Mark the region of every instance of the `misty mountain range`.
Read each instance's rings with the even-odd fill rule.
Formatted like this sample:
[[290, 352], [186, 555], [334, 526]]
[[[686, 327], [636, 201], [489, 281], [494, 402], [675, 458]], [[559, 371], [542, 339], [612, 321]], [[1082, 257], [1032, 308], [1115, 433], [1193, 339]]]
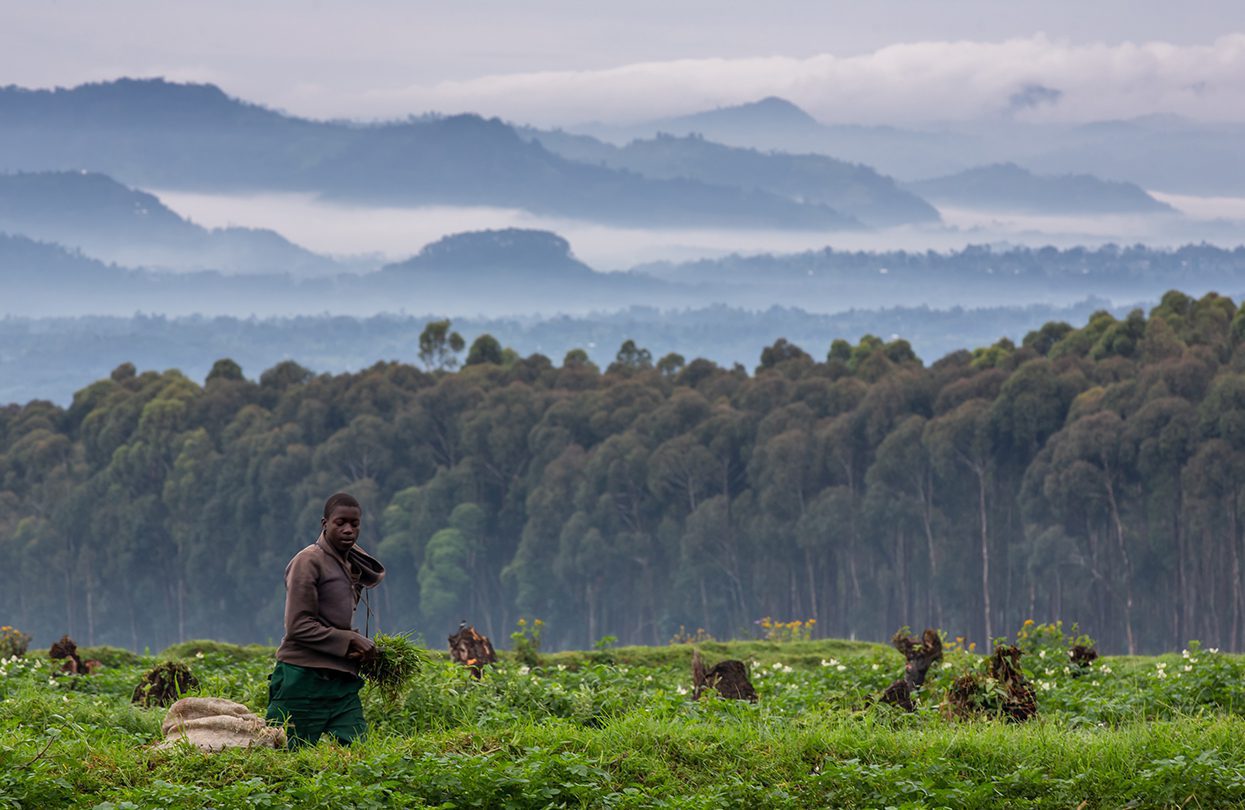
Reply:
[[572, 132], [589, 135], [618, 144], [663, 133], [678, 135], [697, 134], [730, 146], [825, 154], [843, 160], [866, 164], [905, 183], [956, 173], [986, 164], [1015, 162], [1035, 172], [1049, 175], [1090, 174], [1109, 180], [1136, 183], [1147, 189], [1183, 194], [1245, 196], [1245, 162], [1240, 160], [1240, 145], [1245, 138], [1245, 125], [1232, 123], [1202, 123], [1167, 115], [1073, 125], [1029, 124], [1010, 117], [952, 127], [911, 128], [820, 123], [786, 100], [771, 97], [756, 102], [625, 126], [612, 126], [590, 123], [566, 128]]
[[825, 229], [860, 227], [854, 219], [823, 205], [798, 202], [759, 190], [720, 186], [688, 179], [651, 179], [629, 172], [570, 161], [524, 139], [503, 122], [474, 115], [414, 119], [406, 122], [370, 125], [302, 120], [233, 99], [214, 86], [127, 79], [52, 91], [11, 88], [0, 89], [0, 171], [88, 170], [107, 174], [130, 186], [212, 191], [306, 190], [344, 201], [378, 204], [490, 205], [622, 223]]
[[106, 263], [78, 251], [20, 236], [0, 235], [0, 279], [9, 293], [0, 304], [0, 315], [40, 316], [132, 313], [289, 315], [307, 312], [360, 315], [382, 312], [436, 312], [493, 317], [580, 314], [638, 305], [677, 308], [713, 303], [752, 309], [791, 305], [815, 313], [900, 306], [993, 306], [1032, 303], [1063, 305], [1094, 295], [1118, 302], [1154, 298], [1174, 287], [1196, 295], [1211, 289], [1236, 290], [1245, 278], [1245, 248], [1230, 250], [1202, 245], [1172, 251], [1108, 246], [1093, 250], [972, 247], [951, 253], [860, 253], [825, 249], [782, 255], [731, 256], [680, 263], [660, 262], [639, 266], [627, 272], [600, 273], [575, 258], [567, 240], [545, 230], [505, 229], [453, 234], [428, 245], [415, 256], [371, 272], [302, 277], [289, 273], [223, 274], [217, 271], [171, 272]]
[[227, 273], [289, 273], [298, 277], [340, 272], [343, 268], [330, 259], [299, 247], [272, 230], [233, 227], [208, 230], [184, 219], [151, 194], [124, 186], [106, 175], [83, 171], [0, 174], [0, 232], [20, 235], [74, 249], [104, 261], [136, 267], [181, 271], [218, 270]]
[[969, 169], [953, 175], [907, 184], [907, 188], [937, 203], [980, 209], [985, 208], [1002, 212], [1017, 212], [1039, 214], [1175, 214], [1175, 209], [1150, 195], [1133, 183], [1105, 181], [1089, 175], [1038, 176], [1011, 162]]
[[[1237, 292], [1245, 288], [1245, 251], [1194, 245], [1176, 250], [973, 247], [949, 253], [890, 251], [875, 254], [827, 249], [643, 264], [625, 272], [602, 273], [577, 258], [568, 240], [550, 231], [514, 228], [448, 234], [408, 258], [389, 263], [319, 255], [268, 229], [203, 227], [171, 210], [149, 188], [216, 193], [290, 191], [353, 205], [483, 205], [515, 208], [618, 226], [799, 229], [826, 232], [897, 226], [941, 228], [937, 206], [1059, 214], [1121, 213], [1176, 217], [1170, 208], [1125, 179], [1104, 180], [1041, 162], [983, 164], [995, 154], [974, 133], [922, 133], [891, 128], [825, 127], [779, 98], [660, 123], [660, 129], [619, 142], [568, 131], [540, 131], [474, 115], [432, 116], [381, 124], [310, 121], [236, 100], [212, 86], [122, 80], [62, 91], [0, 90], [0, 317], [11, 328], [0, 361], [12, 381], [0, 399], [69, 391], [76, 380], [95, 379], [124, 352], [155, 366], [196, 364], [229, 354], [255, 358], [255, 367], [308, 352], [307, 362], [328, 369], [349, 367], [413, 341], [426, 318], [450, 315], [528, 351], [553, 352], [590, 342], [599, 362], [609, 362], [616, 340], [666, 334], [651, 347], [729, 362], [780, 335], [816, 343], [870, 332], [908, 336], [923, 356], [987, 342], [1069, 307], [1110, 306], [1157, 299], [1166, 290]], [[92, 343], [100, 314], [130, 320], [135, 311], [170, 315], [169, 328]], [[911, 156], [953, 170], [906, 175], [849, 149], [827, 153], [837, 143]], [[207, 336], [216, 328], [262, 342], [248, 354]], [[330, 334], [360, 330], [356, 339], [318, 343], [297, 336], [304, 327]], [[283, 318], [271, 334], [218, 318]], [[1181, 127], [1142, 121], [1136, 131]], [[390, 313], [402, 326], [390, 329], [376, 313]], [[297, 318], [321, 312], [310, 326]]]
[[[776, 99], [653, 125], [664, 131], [688, 130], [682, 137], [651, 137], [616, 146], [594, 138], [513, 126], [477, 115], [427, 116], [394, 123], [368, 124], [303, 120], [232, 98], [214, 86], [125, 79], [52, 91], [0, 87], [0, 172], [85, 171], [107, 175], [128, 186], [212, 192], [295, 191], [349, 203], [396, 205], [488, 205], [621, 225], [835, 230], [938, 222], [936, 207], [870, 166], [886, 166], [896, 154], [937, 154], [946, 147], [959, 150], [956, 169], [973, 167], [969, 154], [990, 154], [976, 141], [880, 128], [849, 128], [875, 151], [867, 161], [849, 147], [835, 152], [836, 141], [798, 139], [828, 130], [792, 105]], [[1080, 187], [1068, 213], [1117, 210], [1121, 195], [1105, 185]], [[998, 178], [1021, 198], [1032, 185], [1015, 178]], [[1059, 210], [1057, 193], [1045, 195], [1043, 210]], [[989, 208], [992, 198], [986, 195], [968, 204]], [[751, 148], [723, 145], [749, 139]], [[808, 140], [803, 154], [788, 153]], [[949, 163], [935, 156], [932, 166]], [[1121, 211], [1138, 211], [1131, 202]], [[912, 180], [935, 176], [927, 171]]]
[[532, 140], [569, 159], [635, 172], [644, 176], [663, 179], [692, 178], [713, 184], [758, 189], [791, 199], [826, 205], [853, 217], [869, 226], [884, 227], [893, 225], [935, 223], [940, 219], [937, 210], [924, 200], [869, 167], [815, 154], [768, 153], [714, 143], [696, 135], [681, 136], [661, 135], [649, 140], [635, 140], [620, 148], [588, 136], [533, 130], [524, 131]]

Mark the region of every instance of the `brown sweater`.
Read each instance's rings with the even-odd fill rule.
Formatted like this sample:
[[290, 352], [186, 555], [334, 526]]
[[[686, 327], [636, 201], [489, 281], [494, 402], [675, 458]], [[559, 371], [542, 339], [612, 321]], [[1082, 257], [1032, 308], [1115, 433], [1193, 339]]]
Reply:
[[287, 566], [285, 576], [287, 592], [284, 617], [285, 635], [277, 652], [277, 660], [293, 665], [342, 671], [358, 675], [358, 664], [345, 658], [350, 639], [358, 633], [352, 628], [353, 616], [363, 588], [375, 587], [384, 577], [385, 569], [378, 561], [356, 546], [349, 551], [346, 560], [332, 548], [321, 534], [317, 541], [296, 554]]

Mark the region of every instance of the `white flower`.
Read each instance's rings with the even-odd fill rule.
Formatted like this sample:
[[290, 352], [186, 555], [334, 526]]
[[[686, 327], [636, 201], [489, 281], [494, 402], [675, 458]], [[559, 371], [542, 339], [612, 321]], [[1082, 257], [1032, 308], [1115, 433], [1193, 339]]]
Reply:
[[1160, 670], [1162, 670], [1166, 668], [1168, 663], [1164, 662], [1160, 662], [1162, 661], [1156, 663], [1156, 668]]
[[872, 670], [876, 671], [880, 669], [880, 665], [876, 663], [873, 663], [871, 667]]
[[1182, 657], [1187, 659], [1190, 657], [1190, 653], [1188, 649], [1184, 649], [1182, 652]]
[[1046, 656], [1046, 650], [1041, 650], [1039, 653], [1039, 658], [1043, 660]]
[[53, 687], [57, 686], [57, 682], [55, 678], [53, 677], [49, 677], [48, 680], [48, 684]]
[[1070, 675], [1071, 673], [1070, 667], [1066, 666], [1063, 669], [1064, 674]]
[[952, 665], [950, 662], [946, 662], [944, 661], [940, 667], [944, 670], [948, 669], [952, 667]]
[[1048, 681], [1039, 681], [1040, 687], [1043, 691], [1049, 691], [1052, 687], [1052, 683]]
[[775, 662], [771, 667], [771, 669], [777, 670], [781, 670], [783, 668], [783, 664], [780, 662]]
[[1189, 660], [1190, 664], [1196, 664], [1198, 660], [1196, 657], [1191, 657], [1187, 660]]
[[653, 676], [652, 675], [648, 675], [644, 678], [645, 682], [652, 682], [653, 678]]
[[684, 695], [688, 694], [688, 690], [684, 686], [680, 685], [675, 688], [678, 695]]
[[202, 659], [205, 657], [203, 652], [202, 651], [198, 651], [195, 657], [198, 659]]
[[519, 668], [518, 673], [520, 675], [528, 675], [531, 669], [525, 665]]
[[1166, 673], [1163, 669], [1156, 670], [1156, 677], [1160, 679], [1166, 678]]
[[1213, 655], [1218, 654], [1219, 650], [1218, 648], [1209, 648], [1208, 652]]
[[1193, 670], [1193, 666], [1191, 665], [1185, 665], [1182, 669], [1186, 672], [1188, 672]]
[[1111, 674], [1112, 670], [1109, 666], [1105, 665], [1100, 667], [1100, 671], [1105, 674]]
[[566, 669], [566, 665], [562, 664], [558, 664], [557, 667], [558, 671], [565, 671]]
[[836, 670], [840, 672], [844, 671], [848, 668], [844, 665], [840, 664], [836, 666]]
[[1044, 674], [1048, 676], [1050, 676], [1054, 674], [1054, 669], [1049, 667], [1044, 669]]

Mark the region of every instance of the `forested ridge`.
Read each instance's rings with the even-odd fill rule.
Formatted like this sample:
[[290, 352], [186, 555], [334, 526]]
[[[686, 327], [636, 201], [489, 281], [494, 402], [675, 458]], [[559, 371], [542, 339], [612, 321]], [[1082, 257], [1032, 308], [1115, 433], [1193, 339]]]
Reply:
[[435, 646], [464, 618], [499, 639], [523, 616], [544, 619], [546, 645], [586, 647], [607, 633], [630, 643], [663, 643], [684, 626], [722, 638], [751, 634], [760, 618], [815, 619], [818, 635], [883, 639], [901, 625], [933, 626], [980, 641], [1015, 629], [1024, 619], [1076, 621], [1111, 652], [1166, 650], [1193, 638], [1228, 649], [1245, 649], [1245, 594], [1241, 585], [1242, 487], [1245, 483], [1245, 311], [1215, 293], [1196, 300], [1172, 291], [1155, 309], [1118, 319], [1102, 311], [1078, 328], [1051, 322], [1022, 341], [953, 353], [926, 367], [900, 339], [799, 347], [781, 340], [763, 350], [755, 371], [669, 355], [657, 361], [629, 340], [605, 370], [575, 350], [557, 365], [539, 354], [520, 358], [485, 335], [473, 344], [460, 371], [447, 330], [426, 332], [422, 365], [381, 362], [358, 374], [317, 375], [288, 360], [249, 381], [233, 361], [221, 360], [201, 385], [176, 371], [138, 373], [129, 364], [78, 392], [68, 409], [38, 401], [0, 409], [0, 618], [48, 641], [66, 631], [83, 642], [157, 648], [187, 637], [273, 642], [281, 635], [282, 573], [289, 556], [315, 538], [324, 497], [345, 488], [365, 505], [364, 545], [386, 563], [390, 575], [372, 600], [373, 626], [419, 631]]

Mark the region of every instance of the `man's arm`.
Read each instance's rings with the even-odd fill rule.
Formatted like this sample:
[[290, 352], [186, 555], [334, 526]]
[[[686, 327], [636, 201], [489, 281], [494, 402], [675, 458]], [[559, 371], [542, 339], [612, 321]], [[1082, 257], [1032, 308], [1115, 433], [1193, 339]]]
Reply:
[[361, 638], [355, 630], [335, 628], [322, 622], [319, 615], [317, 585], [320, 574], [319, 567], [313, 559], [306, 555], [298, 555], [291, 562], [286, 574], [287, 595], [284, 620], [286, 636], [300, 645], [339, 657], [346, 657], [352, 646], [352, 640]]

